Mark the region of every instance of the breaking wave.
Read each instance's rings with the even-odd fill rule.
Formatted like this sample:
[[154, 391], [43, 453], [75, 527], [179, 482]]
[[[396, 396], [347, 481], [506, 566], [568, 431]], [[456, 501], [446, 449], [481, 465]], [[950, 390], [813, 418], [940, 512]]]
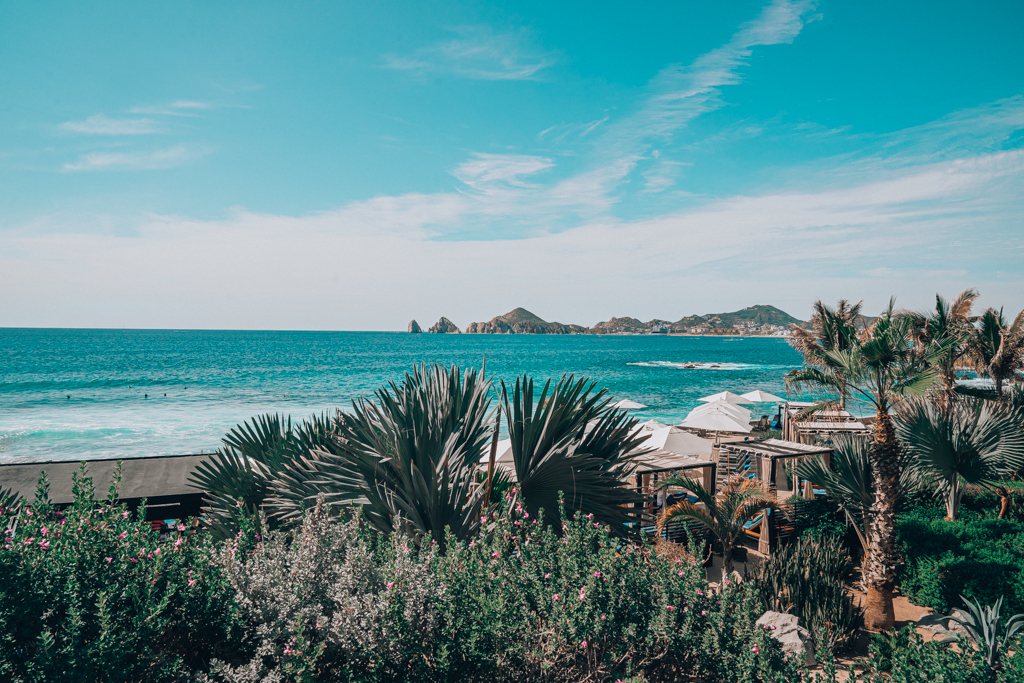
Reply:
[[647, 361], [645, 362], [630, 362], [626, 365], [641, 367], [678, 369], [685, 370], [712, 370], [729, 371], [752, 370], [766, 370], [787, 369], [792, 366], [780, 365], [770, 365], [729, 362], [713, 362], [697, 361], [687, 362], [665, 361]]

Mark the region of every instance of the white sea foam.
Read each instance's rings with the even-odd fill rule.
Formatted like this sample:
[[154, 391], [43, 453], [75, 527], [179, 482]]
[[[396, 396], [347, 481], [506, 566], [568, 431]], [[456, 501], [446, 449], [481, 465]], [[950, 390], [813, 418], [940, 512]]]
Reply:
[[641, 367], [678, 369], [687, 370], [719, 370], [726, 371], [787, 369], [791, 366], [777, 365], [768, 365], [744, 363], [726, 362], [686, 361], [646, 361], [644, 362], [631, 362], [626, 365]]

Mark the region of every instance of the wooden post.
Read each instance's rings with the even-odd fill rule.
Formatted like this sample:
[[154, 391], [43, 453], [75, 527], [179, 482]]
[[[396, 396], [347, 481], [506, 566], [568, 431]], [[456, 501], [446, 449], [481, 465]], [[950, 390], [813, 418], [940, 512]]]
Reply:
[[768, 508], [763, 511], [760, 533], [758, 543], [758, 552], [766, 556], [770, 555], [771, 545], [772, 521], [772, 508]]
[[483, 506], [484, 511], [489, 509], [492, 488], [498, 438], [500, 429], [501, 409], [500, 404], [497, 411], [495, 427], [493, 434], [489, 457], [486, 484], [485, 494]]

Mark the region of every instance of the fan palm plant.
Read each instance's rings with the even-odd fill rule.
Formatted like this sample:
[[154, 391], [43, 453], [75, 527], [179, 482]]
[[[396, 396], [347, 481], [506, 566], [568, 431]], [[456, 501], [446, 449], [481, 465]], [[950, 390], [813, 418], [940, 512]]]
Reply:
[[814, 312], [810, 321], [812, 328], [811, 332], [794, 324], [789, 341], [790, 345], [804, 357], [805, 367], [793, 370], [786, 377], [786, 385], [811, 385], [832, 390], [839, 396], [839, 409], [845, 409], [848, 395], [847, 379], [842, 370], [828, 355], [828, 351], [849, 349], [857, 342], [857, 322], [861, 314], [862, 302], [851, 305], [844, 299], [839, 301], [835, 310], [819, 300], [813, 304]]
[[[875, 495], [870, 512], [868, 540], [869, 550], [866, 575], [868, 590], [865, 620], [869, 628], [890, 629], [894, 622], [893, 592], [898, 556], [896, 548], [895, 513], [900, 490], [901, 468], [901, 453], [890, 414], [893, 404], [907, 397], [926, 393], [940, 377], [935, 365], [945, 350], [943, 345], [932, 346], [922, 353], [914, 349], [914, 326], [908, 317], [894, 315], [894, 302], [890, 301], [889, 309], [847, 348], [826, 350], [823, 354], [845, 380], [850, 396], [874, 408], [876, 415], [869, 454]], [[815, 377], [806, 377], [799, 382], [817, 384]]]
[[673, 504], [657, 519], [658, 532], [664, 531], [668, 523], [675, 519], [684, 518], [696, 520], [704, 524], [721, 543], [723, 551], [723, 579], [733, 571], [732, 549], [736, 546], [736, 540], [744, 531], [743, 525], [758, 513], [779, 503], [763, 482], [747, 478], [741, 474], [733, 475], [718, 492], [713, 494], [699, 482], [683, 474], [677, 474], [658, 483], [659, 490], [670, 487], [683, 488], [697, 498], [697, 504], [686, 500]]
[[638, 521], [638, 508], [648, 499], [628, 487], [627, 480], [635, 471], [635, 458], [649, 451], [640, 447], [646, 438], [635, 430], [637, 421], [625, 412], [610, 408], [606, 390], [595, 391], [595, 382], [567, 375], [554, 384], [548, 379], [535, 402], [534, 380], [526, 376], [517, 378], [511, 392], [502, 381], [502, 403], [511, 442], [511, 452], [517, 479], [517, 492], [528, 512], [535, 516], [543, 508], [548, 522], [557, 520], [560, 492], [563, 496], [566, 512], [580, 512], [593, 515], [595, 522], [606, 524], [620, 535], [636, 531], [631, 523]]
[[[275, 514], [283, 518], [296, 519], [303, 505], [311, 505], [322, 493], [336, 508], [362, 502], [363, 515], [372, 526], [385, 533], [401, 531], [420, 541], [430, 538], [444, 550], [447, 528], [458, 539], [470, 538], [479, 528], [484, 487], [476, 485], [476, 466], [490, 435], [489, 421], [490, 387], [474, 369], [461, 374], [459, 367], [421, 366], [406, 376], [402, 385], [392, 382], [375, 392], [376, 401], [356, 400], [352, 413], [338, 413], [330, 440], [287, 470], [275, 488], [278, 493], [271, 502]], [[288, 494], [298, 485], [302, 495]]]
[[995, 384], [997, 396], [1001, 397], [1003, 384], [1006, 380], [1015, 378], [1024, 368], [1024, 311], [1018, 314], [1012, 324], [1008, 324], [1001, 309], [988, 308], [979, 318], [973, 330], [970, 343], [969, 357], [979, 375], [986, 375], [992, 379]]
[[290, 417], [273, 414], [259, 415], [230, 430], [223, 438], [223, 446], [206, 461], [199, 464], [189, 480], [194, 486], [206, 492], [204, 513], [215, 536], [226, 537], [235, 534], [239, 513], [252, 514], [262, 507], [277, 476], [314, 448], [328, 442], [334, 423], [327, 415], [314, 416], [298, 424], [293, 424]]
[[916, 342], [920, 350], [938, 346], [946, 350], [936, 361], [947, 392], [953, 392], [955, 385], [957, 363], [969, 352], [972, 326], [971, 315], [972, 307], [979, 295], [976, 289], [965, 289], [950, 301], [937, 294], [934, 312], [925, 313], [901, 312], [911, 319], [916, 331]]
[[834, 449], [828, 463], [819, 456], [800, 460], [795, 468], [798, 477], [809, 480], [824, 489], [844, 512], [855, 531], [865, 553], [868, 549], [866, 522], [869, 518], [870, 509], [874, 501], [874, 491], [869, 453], [870, 441], [854, 438], [837, 438], [834, 442]]
[[997, 403], [976, 399], [964, 399], [951, 403], [938, 403], [931, 401], [914, 401], [896, 415], [895, 424], [897, 434], [910, 459], [910, 467], [922, 482], [933, 483], [937, 494], [944, 500], [948, 520], [956, 520], [965, 484], [992, 486], [1001, 478], [1011, 475], [1024, 464], [1024, 433], [1011, 410]]

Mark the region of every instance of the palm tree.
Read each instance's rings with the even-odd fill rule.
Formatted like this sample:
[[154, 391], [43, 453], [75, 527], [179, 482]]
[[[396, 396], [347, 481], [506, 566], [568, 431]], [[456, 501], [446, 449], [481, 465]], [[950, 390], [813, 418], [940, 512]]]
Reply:
[[913, 321], [915, 327], [918, 347], [922, 351], [929, 347], [940, 346], [948, 351], [938, 359], [939, 372], [943, 379], [946, 391], [952, 393], [955, 387], [957, 362], [969, 351], [972, 326], [971, 309], [979, 295], [976, 289], [966, 289], [958, 294], [951, 302], [936, 293], [936, 303], [934, 312], [923, 313], [901, 312]]
[[845, 409], [848, 393], [846, 385], [847, 379], [840, 368], [829, 359], [828, 352], [834, 350], [846, 350], [856, 343], [858, 319], [861, 315], [862, 302], [850, 305], [847, 300], [841, 299], [834, 310], [819, 300], [813, 304], [814, 312], [810, 321], [813, 330], [809, 331], [793, 324], [789, 343], [804, 357], [805, 367], [791, 371], [786, 378], [787, 385], [797, 386], [810, 384], [833, 390], [839, 395], [839, 409]]
[[973, 330], [970, 345], [969, 357], [979, 375], [987, 375], [994, 381], [998, 398], [1002, 396], [1002, 386], [1006, 380], [1015, 378], [1024, 367], [1024, 311], [1018, 314], [1012, 324], [1008, 324], [1001, 309], [988, 308], [979, 318]]
[[700, 483], [683, 474], [677, 474], [659, 483], [657, 488], [678, 487], [687, 490], [699, 500], [697, 504], [684, 499], [670, 507], [657, 519], [657, 530], [662, 533], [670, 521], [680, 518], [694, 519], [705, 525], [723, 546], [723, 578], [731, 574], [733, 567], [732, 551], [737, 539], [744, 531], [743, 525], [758, 513], [778, 504], [777, 499], [772, 495], [763, 482], [747, 478], [741, 474], [733, 475], [718, 492], [713, 494]]
[[926, 401], [915, 401], [897, 414], [895, 421], [896, 432], [911, 459], [909, 465], [923, 482], [934, 483], [936, 493], [944, 499], [948, 519], [956, 520], [965, 484], [992, 486], [1000, 479], [1012, 474], [1024, 463], [1024, 433], [1012, 412], [1000, 404], [978, 399], [963, 399], [954, 403], [938, 403]]
[[[906, 397], [923, 394], [933, 386], [939, 375], [934, 364], [944, 351], [944, 346], [931, 347], [924, 353], [914, 350], [914, 329], [910, 318], [895, 315], [893, 300], [888, 310], [846, 349], [829, 349], [822, 354], [843, 378], [851, 397], [875, 408], [876, 416], [869, 454], [875, 495], [870, 512], [866, 582], [868, 586], [865, 618], [868, 626], [879, 630], [891, 628], [894, 623], [893, 592], [898, 555], [895, 545], [895, 513], [900, 490], [901, 453], [890, 414], [893, 403]], [[816, 383], [812, 375], [801, 382]]]
[[547, 522], [557, 522], [559, 494], [563, 494], [565, 511], [593, 514], [595, 522], [608, 525], [618, 534], [637, 532], [638, 510], [647, 499], [628, 487], [627, 481], [636, 468], [635, 459], [648, 451], [640, 447], [645, 438], [635, 430], [637, 421], [625, 412], [611, 408], [606, 390], [595, 391], [595, 382], [567, 375], [554, 384], [548, 379], [535, 402], [534, 380], [526, 376], [517, 378], [511, 390], [502, 382], [502, 404], [511, 443], [511, 452], [517, 479], [516, 489], [530, 515], [537, 515], [543, 508]]

